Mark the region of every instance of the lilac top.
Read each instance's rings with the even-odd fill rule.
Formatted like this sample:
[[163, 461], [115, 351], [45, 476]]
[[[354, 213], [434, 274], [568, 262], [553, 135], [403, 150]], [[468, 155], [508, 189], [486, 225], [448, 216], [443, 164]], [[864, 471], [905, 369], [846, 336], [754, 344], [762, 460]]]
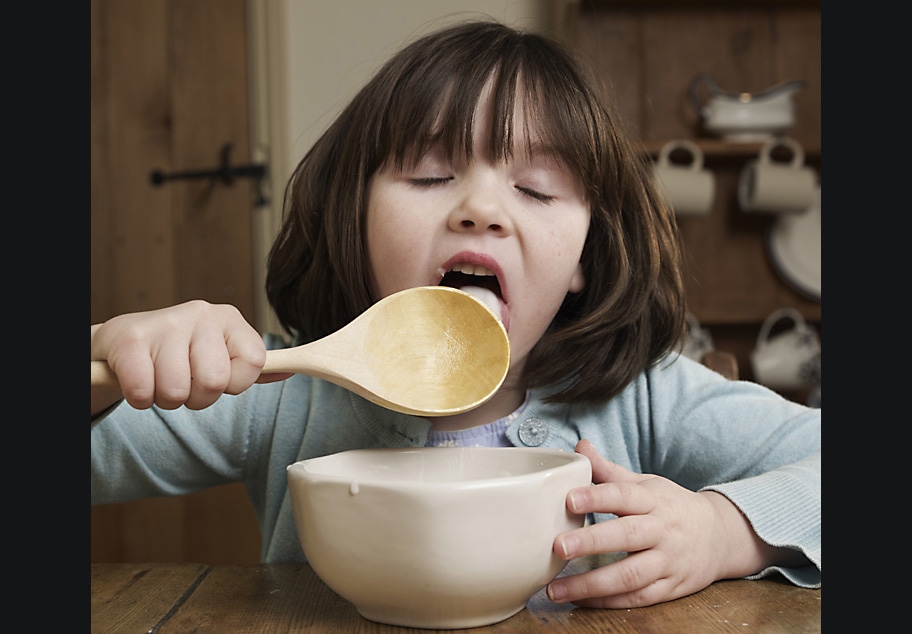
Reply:
[[506, 437], [506, 429], [512, 422], [521, 416], [530, 400], [530, 392], [527, 391], [525, 399], [518, 409], [512, 413], [491, 423], [461, 430], [445, 431], [436, 431], [432, 429], [428, 432], [426, 446], [431, 447], [510, 447], [514, 446]]

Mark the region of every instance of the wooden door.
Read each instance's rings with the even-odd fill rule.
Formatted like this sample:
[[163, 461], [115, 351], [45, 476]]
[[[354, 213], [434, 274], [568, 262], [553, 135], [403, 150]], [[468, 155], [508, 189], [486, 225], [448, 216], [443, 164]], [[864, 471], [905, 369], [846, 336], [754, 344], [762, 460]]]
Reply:
[[[152, 170], [170, 172], [218, 168], [222, 147], [231, 144], [230, 160], [237, 165], [249, 162], [246, 0], [91, 0], [91, 319], [94, 324], [121, 313], [159, 308], [196, 298], [235, 305], [254, 324], [253, 254], [251, 232], [254, 184], [245, 178], [233, 181], [175, 180], [156, 187], [149, 181]], [[228, 485], [180, 498], [165, 498], [94, 507], [91, 514], [92, 562], [197, 561], [211, 563], [251, 563], [259, 560], [259, 528], [242, 485]]]

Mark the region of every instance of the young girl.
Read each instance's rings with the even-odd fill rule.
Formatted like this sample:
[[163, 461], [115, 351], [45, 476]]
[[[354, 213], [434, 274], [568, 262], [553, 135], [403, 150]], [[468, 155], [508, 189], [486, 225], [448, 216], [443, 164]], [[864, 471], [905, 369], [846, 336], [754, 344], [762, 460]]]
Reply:
[[565, 560], [592, 553], [626, 552], [628, 556], [593, 571], [552, 581], [547, 590], [551, 600], [592, 607], [632, 607], [667, 601], [699, 590], [719, 579], [780, 573], [799, 586], [820, 585], [820, 411], [791, 402], [754, 383], [728, 380], [676, 353], [686, 314], [678, 240], [672, 215], [650, 184], [648, 160], [635, 153], [595, 84], [567, 52], [547, 39], [493, 23], [466, 23], [422, 38], [395, 55], [359, 93], [299, 164], [286, 189], [285, 220], [268, 260], [267, 293], [294, 346], [327, 335], [343, 326], [379, 299], [412, 286], [441, 285], [482, 287], [509, 332], [512, 358], [507, 381], [489, 402], [461, 416], [427, 419], [390, 412], [330, 383], [302, 375], [260, 376], [267, 347], [286, 345], [276, 336], [261, 338], [233, 307], [195, 301], [160, 310], [120, 316], [92, 327], [92, 359], [106, 359], [119, 378], [120, 391], [92, 390], [92, 502], [106, 503], [150, 496], [179, 495], [230, 482], [244, 481], [261, 525], [263, 562], [303, 560], [286, 491], [286, 466], [299, 460], [356, 448], [467, 444], [552, 447], [581, 452], [592, 462], [594, 485], [569, 492], [568, 509], [594, 517], [595, 523], [556, 537], [553, 549]]

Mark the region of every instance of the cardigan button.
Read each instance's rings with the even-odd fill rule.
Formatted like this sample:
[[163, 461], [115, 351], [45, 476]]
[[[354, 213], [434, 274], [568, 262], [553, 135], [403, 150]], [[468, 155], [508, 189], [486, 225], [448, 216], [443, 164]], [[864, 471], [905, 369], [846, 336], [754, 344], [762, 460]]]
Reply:
[[545, 441], [548, 435], [548, 430], [546, 424], [541, 420], [537, 418], [531, 418], [522, 422], [519, 427], [518, 432], [519, 439], [527, 446], [532, 447], [536, 447], [542, 445]]

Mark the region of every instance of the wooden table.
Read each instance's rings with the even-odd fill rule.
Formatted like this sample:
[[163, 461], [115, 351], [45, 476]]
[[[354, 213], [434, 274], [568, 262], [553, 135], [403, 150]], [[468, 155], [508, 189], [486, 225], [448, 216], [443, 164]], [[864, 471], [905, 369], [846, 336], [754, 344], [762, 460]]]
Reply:
[[[91, 631], [95, 633], [142, 634], [195, 633], [283, 633], [288, 632], [365, 634], [378, 633], [419, 633], [433, 631], [377, 624], [361, 617], [352, 605], [329, 589], [306, 564], [222, 565], [156, 563], [152, 564], [92, 564], [91, 569]], [[524, 610], [500, 623], [463, 632], [525, 634], [544, 633], [643, 633], [706, 634], [727, 632], [771, 634], [821, 632], [821, 591], [798, 588], [778, 577], [754, 581], [737, 580], [718, 582], [696, 594], [659, 605], [635, 609], [587, 609], [550, 603], [542, 590], [531, 599]], [[594, 565], [587, 557], [569, 563], [563, 574], [582, 571]]]

